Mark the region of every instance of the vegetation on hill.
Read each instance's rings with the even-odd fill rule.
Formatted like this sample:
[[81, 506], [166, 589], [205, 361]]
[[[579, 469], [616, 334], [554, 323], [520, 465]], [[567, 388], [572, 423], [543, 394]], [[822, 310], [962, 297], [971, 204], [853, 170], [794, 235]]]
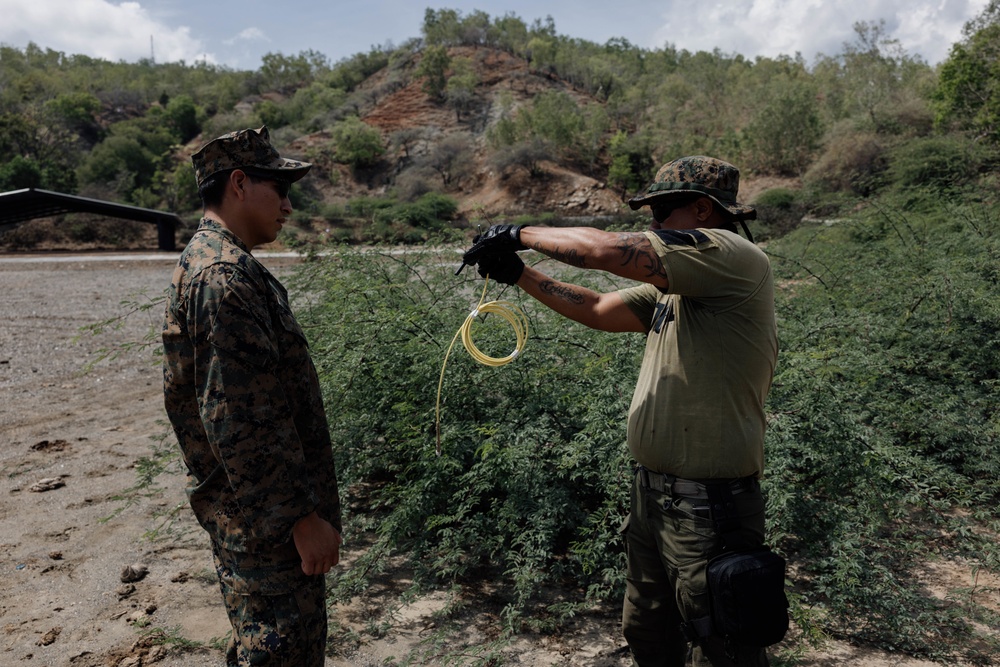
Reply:
[[[580, 211], [552, 201], [571, 173], [608, 186], [591, 191], [618, 204], [601, 224], [632, 228], [640, 221], [620, 211], [621, 196], [641, 189], [659, 162], [682, 154], [711, 153], [743, 166], [747, 179], [782, 178], [785, 186], [756, 194], [762, 239], [778, 274], [781, 357], [768, 407], [767, 478], [770, 541], [791, 562], [793, 613], [798, 630], [779, 649], [787, 665], [809, 644], [830, 636], [940, 662], [994, 664], [1000, 652], [995, 582], [998, 571], [1000, 299], [996, 58], [1000, 0], [992, 0], [938, 69], [910, 56], [876, 24], [858, 24], [855, 42], [809, 66], [798, 58], [748, 59], [723, 53], [640, 49], [620, 39], [600, 45], [558, 35], [552, 23], [428, 9], [420, 40], [331, 64], [320, 54], [269, 55], [256, 73], [200, 66], [112, 63], [41, 50], [0, 48], [0, 184], [74, 188], [144, 205], [168, 206], [197, 218], [187, 154], [193, 145], [230, 129], [267, 123], [280, 145], [318, 163], [294, 196], [304, 239], [319, 226], [330, 241], [429, 241], [405, 255], [335, 243], [307, 261], [291, 280], [321, 373], [349, 509], [347, 531], [373, 540], [362, 559], [336, 579], [336, 596], [362, 595], [375, 573], [402, 563], [413, 572], [413, 593], [439, 586], [455, 591], [453, 611], [492, 580], [506, 631], [551, 630], [593, 606], [617, 606], [623, 582], [617, 530], [625, 508], [629, 464], [624, 447], [624, 421], [643, 341], [575, 327], [525, 299], [531, 335], [523, 356], [499, 370], [458, 355], [444, 375], [440, 425], [434, 393], [447, 343], [482, 289], [470, 271], [454, 276], [457, 253], [440, 256], [442, 242], [459, 247], [456, 230], [480, 217], [556, 222]], [[488, 319], [476, 324], [477, 345], [503, 355], [510, 332]], [[615, 281], [548, 263], [545, 268], [597, 289], [614, 288]], [[943, 562], [968, 578], [936, 583], [930, 568]], [[436, 655], [470, 653], [457, 639]], [[434, 454], [438, 426], [444, 448]]]
[[[559, 217], [621, 215], [623, 198], [642, 188], [657, 164], [685, 153], [714, 154], [741, 166], [747, 179], [778, 175], [805, 183], [807, 208], [822, 215], [846, 198], [873, 195], [888, 183], [899, 151], [931, 150], [933, 160], [967, 160], [971, 177], [992, 163], [996, 137], [995, 64], [991, 55], [997, 29], [996, 2], [971, 24], [949, 60], [937, 70], [909, 54], [876, 23], [857, 23], [854, 42], [808, 66], [800, 57], [748, 58], [719, 51], [693, 53], [668, 46], [648, 51], [617, 38], [601, 45], [559, 35], [550, 19], [529, 24], [513, 15], [492, 18], [482, 12], [427, 9], [421, 37], [396, 48], [378, 48], [332, 64], [321, 53], [267, 54], [257, 71], [236, 71], [203, 63], [110, 62], [30, 45], [24, 50], [0, 45], [0, 190], [40, 187], [179, 212], [193, 227], [199, 210], [188, 156], [199, 144], [232, 129], [267, 124], [281, 149], [314, 160], [318, 166], [295, 190], [296, 224], [283, 241], [291, 244], [320, 232], [341, 240], [415, 240], [435, 230], [408, 208], [429, 192], [456, 200], [455, 210], [437, 221], [458, 228], [473, 218], [549, 213]], [[388, 201], [377, 221], [358, 198]], [[591, 190], [576, 198], [579, 182], [567, 182], [567, 172], [589, 180]]]

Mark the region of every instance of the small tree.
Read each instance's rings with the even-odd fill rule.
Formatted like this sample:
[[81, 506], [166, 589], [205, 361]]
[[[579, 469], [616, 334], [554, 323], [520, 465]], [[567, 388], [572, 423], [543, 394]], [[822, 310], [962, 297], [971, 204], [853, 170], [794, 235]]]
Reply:
[[1000, 138], [1000, 0], [992, 0], [980, 16], [965, 25], [963, 41], [954, 45], [949, 57], [941, 67], [939, 80], [940, 84], [933, 97], [937, 107], [937, 120], [940, 125], [954, 120], [961, 126], [995, 142]]
[[468, 58], [457, 58], [452, 61], [453, 73], [446, 82], [445, 95], [449, 106], [455, 109], [457, 122], [461, 120], [462, 113], [471, 109], [475, 101], [475, 89], [479, 81]]
[[438, 100], [443, 98], [447, 85], [447, 71], [451, 63], [451, 59], [445, 47], [441, 46], [429, 46], [425, 51], [416, 72], [417, 76], [426, 77], [422, 89], [432, 98]]
[[441, 178], [444, 186], [449, 186], [457, 176], [468, 171], [472, 162], [473, 148], [471, 140], [466, 135], [450, 135], [438, 143], [432, 151], [421, 163], [433, 169]]
[[646, 142], [628, 135], [625, 131], [620, 130], [612, 137], [609, 148], [612, 158], [608, 176], [608, 182], [612, 187], [620, 188], [623, 201], [626, 193], [639, 191], [651, 178], [655, 167]]
[[823, 128], [816, 106], [816, 94], [807, 83], [777, 79], [770, 97], [754, 116], [746, 130], [745, 136], [750, 152], [750, 162], [752, 166], [764, 172], [798, 177], [810, 164], [823, 136]]
[[332, 132], [332, 138], [335, 145], [335, 158], [338, 162], [349, 165], [354, 169], [367, 168], [375, 165], [385, 152], [385, 148], [381, 133], [376, 129], [366, 124], [354, 115], [334, 125]]

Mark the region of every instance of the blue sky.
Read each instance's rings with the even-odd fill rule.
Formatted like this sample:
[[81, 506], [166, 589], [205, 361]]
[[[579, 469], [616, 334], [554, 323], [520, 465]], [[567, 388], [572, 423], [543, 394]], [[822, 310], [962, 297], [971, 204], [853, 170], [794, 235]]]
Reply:
[[256, 69], [267, 52], [293, 55], [308, 49], [321, 52], [334, 62], [375, 46], [398, 45], [419, 35], [426, 8], [459, 10], [464, 16], [478, 9], [495, 18], [512, 12], [527, 23], [552, 16], [558, 34], [600, 43], [619, 36], [643, 48], [660, 48], [667, 44], [692, 51], [716, 49], [749, 57], [800, 54], [811, 65], [818, 54], [835, 55], [854, 39], [853, 24], [858, 21], [885, 21], [886, 30], [906, 51], [935, 65], [945, 59], [952, 44], [960, 39], [963, 24], [980, 13], [988, 0], [673, 0], [648, 1], [630, 0], [536, 0], [421, 2], [402, 0], [269, 0], [131, 0], [0, 0], [0, 44], [22, 48], [30, 42], [62, 52], [130, 62], [153, 55], [158, 62], [203, 61], [240, 69]]

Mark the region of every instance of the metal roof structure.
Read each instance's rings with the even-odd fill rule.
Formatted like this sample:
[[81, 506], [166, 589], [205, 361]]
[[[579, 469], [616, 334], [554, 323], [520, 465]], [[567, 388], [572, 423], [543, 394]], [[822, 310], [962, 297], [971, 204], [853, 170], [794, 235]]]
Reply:
[[180, 223], [180, 218], [175, 214], [161, 211], [32, 188], [28, 188], [4, 193], [0, 193], [0, 232], [4, 232], [28, 220], [67, 213], [80, 212], [156, 224], [158, 231], [158, 245], [160, 250], [171, 251], [175, 249], [175, 231]]

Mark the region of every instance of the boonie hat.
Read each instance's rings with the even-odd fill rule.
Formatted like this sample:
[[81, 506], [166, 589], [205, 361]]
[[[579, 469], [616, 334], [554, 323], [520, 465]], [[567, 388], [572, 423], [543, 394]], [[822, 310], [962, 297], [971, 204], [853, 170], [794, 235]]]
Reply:
[[652, 204], [654, 200], [672, 196], [698, 193], [707, 196], [733, 214], [737, 220], [754, 220], [757, 216], [757, 212], [752, 206], [744, 205], [737, 202], [739, 183], [739, 170], [734, 166], [719, 159], [703, 156], [690, 156], [677, 159], [662, 166], [658, 171], [653, 182], [644, 193], [629, 200], [629, 205], [632, 210], [636, 210], [645, 205]]
[[195, 169], [197, 183], [199, 187], [210, 177], [219, 172], [240, 168], [251, 169], [255, 171], [274, 172], [275, 176], [291, 182], [301, 179], [313, 167], [311, 163], [304, 162], [280, 157], [278, 151], [270, 144], [268, 128], [264, 126], [256, 130], [248, 129], [232, 132], [212, 140], [191, 157]]

